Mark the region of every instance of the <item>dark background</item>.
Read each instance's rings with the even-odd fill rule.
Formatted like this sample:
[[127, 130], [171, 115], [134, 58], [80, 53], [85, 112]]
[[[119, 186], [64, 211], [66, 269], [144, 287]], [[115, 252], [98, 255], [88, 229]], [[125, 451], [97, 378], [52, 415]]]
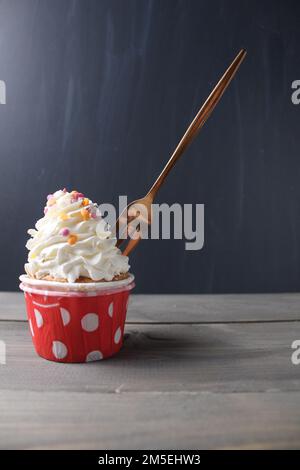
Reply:
[[0, 105], [1, 269], [0, 289], [16, 290], [26, 255], [26, 232], [41, 215], [46, 195], [64, 186], [81, 191], [96, 201], [116, 203], [118, 194], [127, 194], [130, 200], [143, 195], [162, 168], [186, 127], [219, 77], [241, 47], [248, 49], [248, 55], [237, 77], [197, 139], [172, 172], [156, 202], [205, 203], [205, 247], [199, 252], [185, 251], [183, 241], [143, 241], [131, 258], [132, 271], [137, 275], [137, 292], [261, 292], [294, 291], [300, 289], [300, 174], [299, 135], [300, 107], [291, 103], [291, 82], [300, 78], [300, 1], [234, 0], [6, 0], [0, 0], [0, 78], [7, 84], [7, 105]]

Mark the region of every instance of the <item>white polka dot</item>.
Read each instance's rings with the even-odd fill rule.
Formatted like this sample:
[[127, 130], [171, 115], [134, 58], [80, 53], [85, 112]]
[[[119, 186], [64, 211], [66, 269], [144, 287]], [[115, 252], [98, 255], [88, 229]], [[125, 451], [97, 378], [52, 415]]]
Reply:
[[67, 348], [64, 343], [63, 343], [59, 341], [53, 341], [52, 346], [52, 351], [54, 355], [57, 359], [61, 359], [65, 358], [68, 352]]
[[82, 318], [81, 323], [83, 330], [90, 332], [94, 331], [98, 328], [99, 324], [99, 318], [97, 314], [93, 313], [88, 313], [90, 314], [87, 314]]
[[29, 319], [29, 324], [31, 333], [34, 338], [34, 332], [32, 324], [31, 319]]
[[43, 318], [39, 310], [35, 309], [34, 310], [35, 316], [37, 327], [40, 328], [42, 327], [44, 322], [43, 323]]
[[91, 362], [101, 360], [103, 359], [103, 354], [99, 351], [95, 350], [97, 351], [92, 351], [88, 354], [86, 358], [86, 362]]
[[60, 308], [60, 312], [63, 324], [65, 326], [69, 323], [71, 319], [70, 314], [68, 310], [64, 308]]
[[116, 344], [118, 344], [121, 338], [121, 329], [119, 326], [115, 333], [114, 338], [115, 345]]
[[111, 302], [108, 308], [108, 313], [111, 318], [113, 317], [113, 313], [114, 307], [113, 309], [114, 305], [113, 307], [113, 302]]

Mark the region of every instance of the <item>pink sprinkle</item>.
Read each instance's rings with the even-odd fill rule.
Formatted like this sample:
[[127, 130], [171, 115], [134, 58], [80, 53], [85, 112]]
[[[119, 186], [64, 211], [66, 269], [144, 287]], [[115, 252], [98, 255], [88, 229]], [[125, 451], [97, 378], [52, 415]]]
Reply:
[[50, 194], [47, 196], [47, 200], [50, 200], [53, 196], [54, 195]]
[[72, 204], [73, 202], [77, 202], [79, 198], [80, 199], [83, 199], [84, 197], [85, 196], [81, 193], [76, 192], [76, 193], [73, 194], [71, 200]]
[[45, 207], [44, 210], [44, 214], [46, 214], [48, 210], [48, 207]]
[[63, 228], [62, 230], [61, 228], [60, 235], [64, 236], [68, 236], [70, 233], [69, 229], [67, 228]]
[[66, 193], [67, 191], [66, 187], [65, 189], [64, 187], [63, 192]]

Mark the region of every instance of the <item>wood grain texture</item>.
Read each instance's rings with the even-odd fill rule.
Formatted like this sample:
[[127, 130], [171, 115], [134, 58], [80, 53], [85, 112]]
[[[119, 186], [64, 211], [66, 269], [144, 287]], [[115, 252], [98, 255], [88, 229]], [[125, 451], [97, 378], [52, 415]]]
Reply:
[[[130, 305], [127, 317], [128, 322], [152, 323], [157, 322], [175, 323], [182, 322], [201, 323], [228, 322], [277, 321], [300, 320], [300, 294], [295, 293], [291, 294], [259, 294], [191, 295], [131, 295]], [[22, 293], [0, 292], [0, 320], [26, 320], [25, 304]]]
[[[264, 448], [300, 448], [300, 368], [291, 364], [292, 342], [300, 337], [300, 323], [297, 319], [299, 296], [294, 294], [225, 296], [134, 296], [130, 310], [133, 321], [127, 323], [124, 345], [120, 353], [110, 360], [86, 364], [60, 364], [43, 360], [35, 354], [24, 315], [22, 294], [1, 294], [0, 339], [7, 344], [7, 364], [0, 366], [0, 449], [56, 448], [67, 449], [168, 449], [234, 448], [239, 449]], [[180, 324], [183, 315], [187, 318], [187, 324]], [[4, 319], [15, 316], [15, 321]], [[161, 317], [165, 323], [157, 323]]]
[[21, 449], [58, 449], [174, 449], [235, 448], [243, 449], [260, 448], [299, 448], [300, 398], [299, 393], [231, 393], [227, 394], [193, 393], [122, 393], [107, 394], [75, 392], [55, 392], [9, 391], [5, 390], [0, 392], [0, 448]]
[[300, 369], [291, 364], [291, 345], [294, 339], [300, 339], [300, 324], [283, 323], [230, 325], [226, 324], [210, 325], [128, 325], [126, 329], [126, 337], [122, 351], [115, 357], [101, 362], [86, 364], [65, 364], [48, 362], [36, 356], [32, 346], [27, 324], [19, 322], [6, 322], [5, 330], [1, 330], [1, 339], [5, 341], [7, 346], [7, 366], [1, 367], [1, 388], [15, 390], [58, 391], [80, 391], [113, 393], [119, 390], [125, 391], [174, 392], [196, 391], [225, 393], [232, 392], [252, 392], [274, 390], [279, 391], [300, 390]]

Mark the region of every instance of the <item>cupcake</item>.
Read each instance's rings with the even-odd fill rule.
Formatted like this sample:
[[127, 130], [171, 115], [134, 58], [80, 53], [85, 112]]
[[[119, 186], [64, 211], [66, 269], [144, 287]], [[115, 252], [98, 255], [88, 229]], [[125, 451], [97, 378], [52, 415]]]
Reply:
[[20, 287], [25, 294], [29, 326], [35, 348], [38, 354], [47, 359], [62, 362], [88, 362], [109, 357], [118, 352], [122, 344], [124, 327], [130, 290], [134, 287], [133, 276], [129, 271], [128, 257], [124, 256], [116, 246], [116, 239], [112, 234], [108, 225], [102, 217], [98, 206], [80, 192], [75, 191], [69, 192], [65, 189], [48, 196], [43, 217], [37, 221], [35, 228], [28, 231], [31, 237], [26, 244], [29, 254], [25, 269], [26, 275], [22, 275]]

